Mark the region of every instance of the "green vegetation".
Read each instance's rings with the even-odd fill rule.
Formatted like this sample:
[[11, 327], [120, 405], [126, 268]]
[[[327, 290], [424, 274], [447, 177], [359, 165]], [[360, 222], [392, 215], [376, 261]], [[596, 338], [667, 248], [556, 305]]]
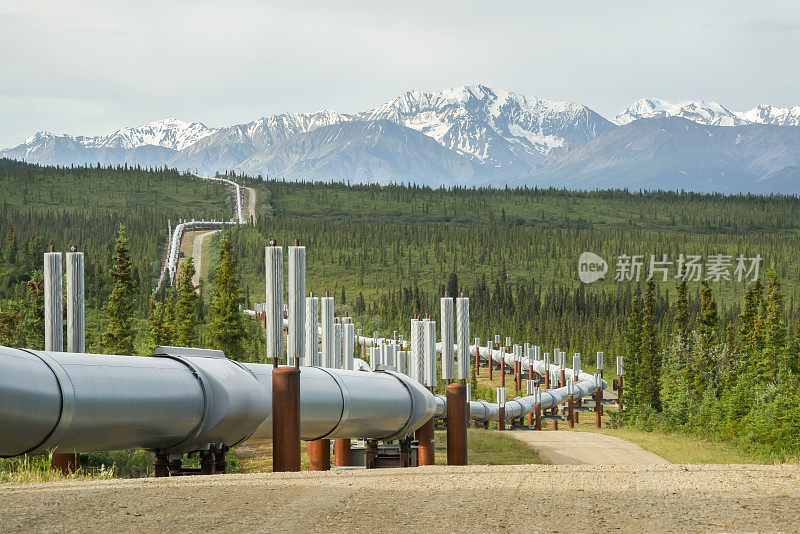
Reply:
[[[467, 440], [468, 446], [467, 457], [470, 465], [511, 465], [538, 464], [543, 462], [532, 448], [513, 437], [499, 432], [489, 431], [482, 429], [467, 429]], [[436, 465], [447, 465], [446, 431], [436, 431], [435, 436]]]
[[582, 430], [597, 432], [627, 440], [675, 464], [756, 464], [765, 462], [765, 456], [748, 452], [727, 441], [701, 437], [684, 433], [663, 431], [647, 431], [635, 428], [619, 428], [615, 429], [605, 428], [598, 430], [593, 428], [594, 420], [591, 425], [586, 425]]

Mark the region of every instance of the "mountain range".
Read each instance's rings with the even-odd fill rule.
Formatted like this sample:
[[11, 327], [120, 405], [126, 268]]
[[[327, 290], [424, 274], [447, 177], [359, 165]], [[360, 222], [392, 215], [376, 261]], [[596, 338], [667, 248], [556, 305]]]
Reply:
[[682, 189], [706, 192], [744, 192], [800, 194], [800, 106], [785, 108], [763, 105], [741, 113], [711, 101], [668, 102], [660, 99], [641, 99], [609, 120], [582, 104], [527, 96], [474, 84], [436, 92], [409, 91], [369, 111], [349, 114], [328, 110], [312, 113], [291, 113], [269, 116], [244, 124], [214, 128], [195, 122], [167, 119], [94, 137], [39, 132], [16, 146], [0, 151], [0, 157], [52, 165], [84, 164], [166, 166], [209, 174], [228, 171], [291, 179], [363, 182], [412, 182], [429, 185], [517, 185], [577, 188]]

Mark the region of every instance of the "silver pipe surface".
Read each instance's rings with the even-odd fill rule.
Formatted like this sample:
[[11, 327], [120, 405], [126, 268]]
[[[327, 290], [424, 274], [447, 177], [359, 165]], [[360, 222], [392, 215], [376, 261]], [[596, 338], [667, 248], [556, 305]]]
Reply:
[[469, 299], [462, 297], [456, 299], [456, 342], [458, 354], [457, 370], [457, 374], [456, 378], [462, 380], [470, 378], [471, 354], [469, 339], [470, 334], [469, 327]]
[[454, 329], [453, 298], [449, 297], [444, 297], [440, 299], [441, 315], [441, 378], [445, 380], [451, 380], [455, 378], [454, 359]]
[[63, 351], [63, 313], [62, 276], [62, 256], [60, 252], [49, 252], [44, 254], [44, 294], [45, 336], [45, 349], [52, 351]]
[[84, 282], [84, 254], [80, 252], [70, 252], [66, 254], [67, 308], [67, 352], [85, 353], [85, 317]]
[[289, 246], [288, 251], [288, 267], [289, 271], [288, 284], [288, 318], [287, 351], [288, 364], [295, 365], [295, 359], [303, 359], [306, 339], [305, 330], [306, 254], [305, 246]]
[[283, 354], [283, 256], [283, 247], [275, 246], [267, 246], [265, 252], [266, 308], [265, 306], [267, 358], [281, 358]]
[[[272, 437], [272, 365], [241, 364], [228, 359], [219, 351], [176, 347], [157, 347], [154, 357], [120, 356], [24, 350], [0, 347], [0, 457], [26, 453], [91, 451], [142, 448], [171, 453], [195, 451], [215, 443], [236, 444], [250, 437]], [[334, 438], [396, 439], [408, 435], [433, 416], [436, 404], [434, 396], [418, 383], [399, 373], [354, 371], [301, 367], [301, 435], [303, 439]]]

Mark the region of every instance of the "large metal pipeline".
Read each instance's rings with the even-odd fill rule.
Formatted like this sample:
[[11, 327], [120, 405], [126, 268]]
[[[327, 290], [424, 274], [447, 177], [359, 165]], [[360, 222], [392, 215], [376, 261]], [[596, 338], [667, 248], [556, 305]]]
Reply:
[[[56, 449], [60, 452], [82, 452], [136, 448], [152, 449], [164, 453], [187, 452], [222, 443], [231, 446], [251, 437], [268, 438], [272, 435], [271, 365], [239, 363], [225, 358], [222, 352], [187, 348], [159, 347], [153, 357], [125, 356], [36, 351], [0, 347], [0, 456], [13, 456], [25, 453], [39, 453]], [[354, 371], [301, 367], [301, 439], [338, 438], [394, 439], [408, 435], [433, 416], [436, 405], [435, 396], [413, 380], [399, 373]]]

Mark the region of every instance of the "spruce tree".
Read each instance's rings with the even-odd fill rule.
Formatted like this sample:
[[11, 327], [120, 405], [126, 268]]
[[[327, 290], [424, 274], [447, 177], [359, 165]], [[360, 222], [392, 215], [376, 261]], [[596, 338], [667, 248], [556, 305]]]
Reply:
[[774, 270], [769, 273], [769, 281], [766, 305], [765, 344], [765, 348], [761, 365], [761, 374], [764, 379], [777, 383], [779, 371], [785, 367], [786, 328], [783, 322], [783, 297], [777, 275]]
[[32, 277], [25, 285], [25, 298], [22, 306], [21, 333], [21, 337], [25, 348], [40, 350], [44, 349], [45, 332], [44, 309], [44, 280], [42, 271], [35, 271]]
[[245, 332], [240, 305], [243, 301], [243, 295], [238, 280], [231, 236], [227, 232], [222, 235], [218, 267], [213, 279], [211, 302], [209, 309], [210, 323], [208, 331], [210, 348], [221, 350], [230, 358], [242, 361], [245, 357], [243, 340]]
[[170, 341], [166, 331], [164, 320], [164, 306], [163, 302], [156, 300], [155, 296], [151, 296], [149, 303], [148, 326], [148, 332], [151, 342], [151, 347], [170, 345]]
[[181, 266], [181, 271], [178, 280], [178, 293], [176, 311], [176, 341], [179, 346], [191, 346], [197, 343], [197, 331], [199, 300], [194, 286], [192, 282], [192, 278], [196, 273], [192, 257], [188, 256]]
[[6, 258], [9, 264], [15, 264], [17, 260], [18, 244], [14, 226], [10, 224], [8, 233], [6, 236], [6, 244], [5, 248]]
[[660, 392], [661, 354], [659, 344], [655, 313], [655, 285], [652, 279], [646, 282], [642, 310], [642, 323], [641, 332], [642, 345], [641, 366], [638, 378], [639, 382], [640, 402], [644, 405], [648, 405], [659, 412], [660, 408]]
[[133, 343], [134, 339], [133, 318], [135, 289], [133, 284], [131, 272], [131, 263], [124, 226], [120, 226], [113, 259], [113, 266], [109, 273], [112, 279], [114, 286], [105, 309], [109, 322], [103, 340], [103, 345], [106, 351], [112, 354], [120, 354], [129, 355], [133, 353]]
[[[676, 285], [677, 295], [674, 305], [675, 309], [675, 313], [674, 317], [676, 333], [679, 343], [683, 346], [682, 351], [688, 350], [690, 338], [689, 325], [688, 293], [687, 282], [682, 272]], [[685, 353], [680, 356], [685, 359]]]

